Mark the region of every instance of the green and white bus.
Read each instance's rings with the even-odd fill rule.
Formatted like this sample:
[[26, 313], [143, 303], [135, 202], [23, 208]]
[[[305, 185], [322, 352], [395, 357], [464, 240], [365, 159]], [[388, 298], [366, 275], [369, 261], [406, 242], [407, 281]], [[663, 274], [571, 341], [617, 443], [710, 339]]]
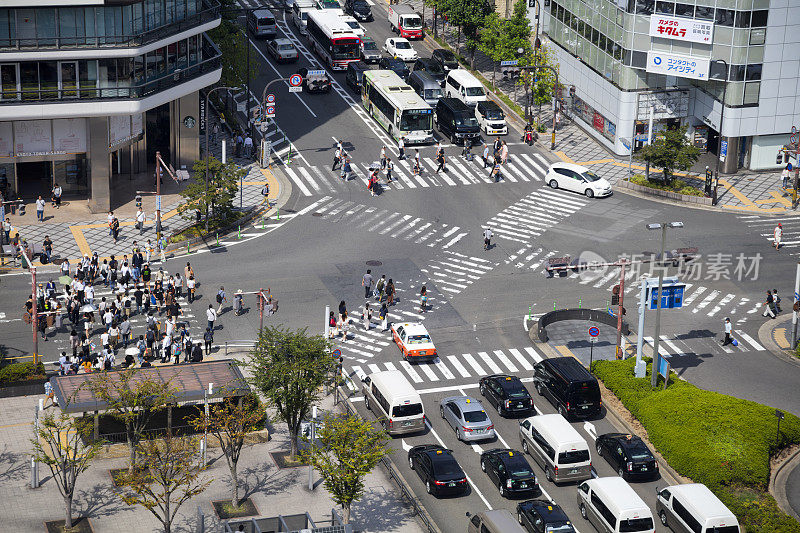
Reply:
[[362, 86], [362, 103], [372, 117], [396, 140], [403, 136], [405, 144], [421, 144], [433, 142], [433, 110], [421, 97], [394, 72], [390, 70], [370, 70], [364, 72]]

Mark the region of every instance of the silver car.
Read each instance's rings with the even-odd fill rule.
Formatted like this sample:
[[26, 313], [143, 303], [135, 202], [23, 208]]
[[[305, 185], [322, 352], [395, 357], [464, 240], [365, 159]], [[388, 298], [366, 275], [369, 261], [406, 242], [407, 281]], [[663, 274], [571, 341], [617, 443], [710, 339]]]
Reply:
[[495, 435], [494, 426], [479, 401], [466, 396], [445, 397], [440, 403], [440, 414], [449, 424], [455, 432], [458, 439], [465, 442], [478, 440], [493, 439]]
[[294, 62], [298, 60], [299, 56], [298, 50], [290, 40], [286, 38], [277, 38], [267, 43], [267, 49], [271, 56], [278, 62]]
[[380, 50], [375, 41], [369, 38], [363, 38], [361, 44], [361, 55], [363, 60], [367, 63], [376, 63], [380, 60], [381, 56]]

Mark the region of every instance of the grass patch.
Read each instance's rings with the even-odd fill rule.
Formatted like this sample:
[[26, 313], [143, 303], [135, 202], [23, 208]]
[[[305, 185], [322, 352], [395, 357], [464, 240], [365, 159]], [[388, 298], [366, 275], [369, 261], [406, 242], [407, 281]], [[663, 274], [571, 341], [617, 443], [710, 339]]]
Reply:
[[685, 181], [676, 179], [673, 180], [668, 184], [660, 180], [647, 179], [644, 175], [636, 174], [629, 178], [629, 182], [639, 185], [650, 188], [692, 196], [696, 196], [700, 197], [704, 196], [704, 191], [687, 184]]
[[623, 361], [597, 361], [593, 366], [594, 372], [644, 426], [652, 443], [674, 469], [681, 474], [706, 485], [735, 513], [746, 532], [765, 532], [800, 533], [800, 524], [781, 511], [767, 489], [770, 475], [770, 457], [781, 449], [800, 442], [800, 418], [787, 412], [780, 426], [780, 438], [776, 446], [777, 420], [771, 407], [702, 389], [682, 380], [671, 380], [666, 390], [651, 390], [649, 363], [646, 379], [635, 379], [633, 375], [634, 358]]
[[8, 385], [14, 383], [18, 383], [36, 379], [42, 379], [47, 377], [44, 364], [40, 362], [35, 364], [31, 361], [25, 362], [11, 363], [0, 368], [0, 385]]

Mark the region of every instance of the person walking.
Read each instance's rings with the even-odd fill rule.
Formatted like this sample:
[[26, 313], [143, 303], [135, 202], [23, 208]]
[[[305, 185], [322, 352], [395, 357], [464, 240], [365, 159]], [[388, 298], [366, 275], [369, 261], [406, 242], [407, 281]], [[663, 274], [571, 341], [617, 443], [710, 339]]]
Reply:
[[499, 182], [502, 178], [501, 171], [501, 163], [499, 158], [497, 158], [490, 172], [489, 177], [491, 179], [493, 178], [495, 183]]
[[367, 269], [366, 273], [363, 275], [361, 284], [365, 290], [365, 294], [364, 298], [369, 300], [371, 293], [371, 289], [373, 282], [373, 277], [371, 274], [371, 269]]
[[416, 176], [420, 175], [421, 171], [420, 158], [420, 154], [418, 149], [415, 149], [414, 163], [413, 168], [413, 174]]
[[209, 304], [206, 311], [207, 319], [207, 329], [214, 330], [214, 323], [217, 318], [217, 313], [214, 309], [212, 304]]
[[347, 315], [347, 311], [345, 301], [341, 300], [338, 308], [340, 319], [340, 321], [344, 321], [346, 319]]
[[509, 150], [506, 141], [502, 141], [500, 152], [501, 161], [504, 166], [507, 162]]
[[723, 346], [727, 346], [733, 342], [732, 335], [732, 324], [730, 318], [726, 317], [724, 324], [725, 337], [722, 343]]
[[386, 282], [386, 278], [385, 273], [377, 282], [374, 294], [377, 301], [382, 301], [384, 297], [385, 291]]
[[489, 250], [491, 247], [491, 239], [493, 235], [493, 233], [491, 229], [487, 227], [484, 231], [483, 233], [484, 241], [484, 250]]
[[489, 160], [490, 149], [489, 145], [485, 142], [483, 144], [482, 160], [483, 158], [483, 168], [485, 169], [489, 164], [490, 158]]
[[335, 313], [334, 311], [330, 311], [328, 319], [328, 338], [333, 339], [334, 335], [338, 336], [337, 323]]
[[53, 243], [49, 236], [50, 235], [45, 235], [43, 243], [43, 248], [45, 255], [47, 263], [50, 263], [52, 258]]
[[337, 147], [334, 154], [334, 158], [332, 167], [332, 171], [335, 171], [337, 166], [341, 163], [342, 155], [342, 154], [341, 150]]
[[791, 164], [788, 164], [782, 171], [781, 175], [782, 179], [782, 187], [783, 189], [787, 189], [789, 184], [790, 172]]
[[398, 147], [399, 155], [398, 159], [400, 160], [404, 160], [405, 158], [404, 148], [405, 148], [404, 136], [401, 136], [398, 140]]
[[111, 227], [112, 235], [114, 239], [115, 242], [118, 241], [119, 235], [119, 229], [120, 225], [119, 220], [115, 217], [114, 216], [111, 222]]
[[421, 288], [420, 293], [420, 308], [419, 313], [423, 313], [426, 311], [428, 298], [427, 295], [427, 289], [425, 285], [424, 284]]
[[215, 122], [211, 128], [210, 137], [210, 141], [211, 143], [215, 143], [218, 134], [220, 129], [219, 123]]
[[774, 246], [776, 250], [780, 250], [779, 249], [781, 245], [782, 231], [782, 224], [778, 223], [774, 230]]
[[107, 217], [107, 222], [109, 229], [109, 236], [113, 236], [113, 234], [112, 223], [114, 219], [114, 216], [113, 211], [109, 211]]
[[36, 201], [36, 208], [37, 220], [42, 223], [44, 219], [44, 209], [46, 203], [40, 194]]
[[776, 314], [782, 312], [781, 305], [780, 306], [781, 300], [781, 299], [778, 293], [777, 289], [773, 289], [773, 298], [775, 309]]
[[146, 216], [143, 210], [139, 208], [136, 215], [136, 228], [140, 231], [140, 235], [144, 233], [144, 227]]
[[395, 287], [392, 279], [390, 278], [387, 283], [385, 288], [386, 298], [386, 302], [388, 306], [394, 305], [395, 291]]
[[382, 146], [380, 154], [380, 158], [381, 170], [384, 170], [386, 167], [387, 158], [386, 153], [386, 147]]
[[386, 175], [387, 183], [392, 181], [392, 173], [394, 166], [390, 158], [386, 157]]
[[371, 321], [372, 311], [370, 307], [368, 302], [365, 302], [364, 307], [362, 311], [362, 321], [364, 329], [367, 331], [371, 328]]
[[775, 314], [773, 310], [774, 303], [774, 299], [771, 291], [767, 290], [766, 295], [767, 293], [766, 299], [763, 305], [764, 307], [764, 311], [761, 315], [765, 317], [769, 315], [769, 317], [775, 319]]
[[53, 188], [51, 192], [52, 196], [52, 206], [60, 209], [61, 202], [61, 198], [63, 193], [62, 189], [58, 183], [55, 183]]
[[349, 157], [347, 157], [344, 162], [341, 169], [341, 174], [340, 176], [343, 181], [347, 181], [349, 176], [352, 171], [351, 163]]
[[240, 316], [243, 311], [243, 297], [242, 290], [238, 289], [234, 296], [234, 302], [233, 307], [235, 316]]
[[216, 295], [216, 300], [218, 304], [217, 315], [221, 314], [224, 304], [227, 303], [226, 292], [225, 294], [224, 286], [220, 286], [220, 288]]
[[441, 171], [445, 171], [446, 173], [445, 165], [445, 161], [444, 148], [440, 149], [437, 155], [437, 160], [438, 166], [435, 173], [439, 173]]
[[388, 307], [386, 302], [384, 302], [381, 307], [379, 312], [379, 316], [381, 323], [382, 332], [386, 332], [388, 329]]
[[167, 247], [167, 240], [166, 236], [162, 235], [162, 237], [158, 241], [157, 245], [159, 250], [160, 260], [162, 264], [166, 262], [166, 258], [165, 251]]
[[2, 229], [4, 233], [5, 240], [4, 241], [5, 244], [10, 244], [11, 240], [10, 236], [13, 229], [14, 229], [10, 221], [10, 217], [6, 217], [2, 224]]

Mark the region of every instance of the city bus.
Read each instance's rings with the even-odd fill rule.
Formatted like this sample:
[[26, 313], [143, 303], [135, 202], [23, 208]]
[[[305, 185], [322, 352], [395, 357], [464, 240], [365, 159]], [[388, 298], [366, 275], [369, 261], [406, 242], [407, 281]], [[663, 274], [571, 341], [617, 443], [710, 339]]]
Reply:
[[364, 72], [362, 86], [362, 103], [372, 117], [396, 140], [403, 136], [405, 144], [420, 144], [433, 142], [433, 110], [421, 97], [394, 72], [390, 70], [370, 70]]
[[313, 10], [308, 13], [306, 29], [311, 45], [330, 67], [336, 70], [346, 70], [348, 64], [359, 60], [360, 54], [360, 39], [341, 18], [341, 13], [336, 10]]

